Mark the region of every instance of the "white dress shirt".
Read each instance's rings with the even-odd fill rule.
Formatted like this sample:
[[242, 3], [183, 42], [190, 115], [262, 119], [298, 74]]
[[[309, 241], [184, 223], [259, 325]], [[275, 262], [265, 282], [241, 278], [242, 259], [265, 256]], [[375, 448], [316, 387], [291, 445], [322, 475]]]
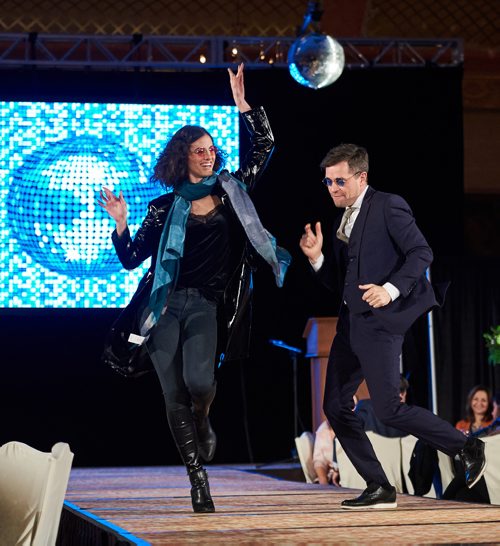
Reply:
[[[359, 214], [362, 202], [369, 186], [367, 185], [365, 189], [358, 197], [351, 207], [354, 209], [345, 226], [344, 232], [347, 237], [350, 237], [354, 224]], [[383, 286], [390, 296], [392, 301], [393, 301], [399, 297], [400, 293], [399, 289], [387, 281]], [[322, 253], [316, 261], [309, 260], [315, 272], [319, 271], [324, 262], [324, 256]]]

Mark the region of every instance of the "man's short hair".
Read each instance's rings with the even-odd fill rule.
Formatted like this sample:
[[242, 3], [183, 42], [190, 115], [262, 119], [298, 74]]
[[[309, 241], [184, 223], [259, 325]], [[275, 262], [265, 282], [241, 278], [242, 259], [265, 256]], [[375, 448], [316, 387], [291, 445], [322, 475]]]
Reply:
[[343, 161], [347, 161], [350, 171], [357, 172], [368, 172], [369, 167], [368, 154], [367, 150], [360, 146], [353, 144], [345, 144], [343, 143], [329, 150], [320, 165], [321, 169], [326, 169], [326, 168], [337, 164]]
[[409, 383], [407, 379], [402, 375], [400, 377], [400, 393], [404, 393], [404, 392], [408, 391], [409, 387]]

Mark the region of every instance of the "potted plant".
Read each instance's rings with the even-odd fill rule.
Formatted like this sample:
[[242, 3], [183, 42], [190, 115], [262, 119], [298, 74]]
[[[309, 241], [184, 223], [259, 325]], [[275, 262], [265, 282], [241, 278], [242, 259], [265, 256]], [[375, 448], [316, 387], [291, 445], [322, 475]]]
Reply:
[[488, 362], [493, 365], [500, 364], [500, 325], [490, 327], [488, 332], [483, 333], [483, 336], [486, 341], [486, 345], [488, 352]]

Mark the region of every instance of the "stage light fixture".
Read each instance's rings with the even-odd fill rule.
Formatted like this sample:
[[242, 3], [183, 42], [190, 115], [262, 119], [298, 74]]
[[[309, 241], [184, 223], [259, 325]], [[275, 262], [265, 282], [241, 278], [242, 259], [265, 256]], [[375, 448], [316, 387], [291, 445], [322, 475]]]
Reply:
[[[299, 84], [315, 89], [326, 87], [336, 81], [342, 73], [345, 62], [344, 50], [340, 43], [330, 36], [320, 32], [319, 24], [323, 13], [321, 2], [310, 1], [301, 27], [297, 30], [297, 38], [290, 48], [287, 57], [290, 74]], [[312, 32], [305, 33], [311, 24]]]

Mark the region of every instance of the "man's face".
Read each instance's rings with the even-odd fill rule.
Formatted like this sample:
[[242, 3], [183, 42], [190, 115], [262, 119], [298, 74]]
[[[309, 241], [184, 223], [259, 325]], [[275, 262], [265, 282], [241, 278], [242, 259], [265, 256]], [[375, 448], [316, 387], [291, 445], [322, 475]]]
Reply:
[[[336, 207], [344, 208], [353, 204], [366, 187], [367, 183], [367, 172], [355, 173], [350, 171], [347, 161], [343, 161], [335, 165], [325, 168], [325, 178], [332, 180], [332, 184], [327, 187]], [[345, 182], [343, 186], [338, 185], [335, 179], [342, 178]]]

